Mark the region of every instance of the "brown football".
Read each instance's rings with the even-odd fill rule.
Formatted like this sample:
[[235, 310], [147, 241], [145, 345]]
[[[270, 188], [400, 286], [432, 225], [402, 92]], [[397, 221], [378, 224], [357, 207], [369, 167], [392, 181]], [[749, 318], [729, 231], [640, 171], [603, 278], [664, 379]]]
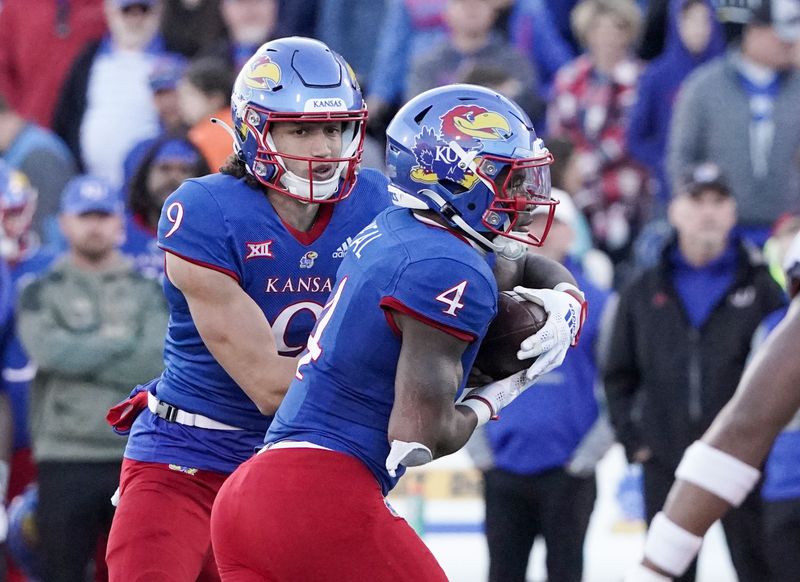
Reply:
[[546, 322], [547, 314], [540, 305], [526, 300], [513, 291], [501, 291], [498, 297], [498, 312], [491, 324], [480, 346], [474, 365], [482, 373], [499, 380], [529, 367], [536, 359], [518, 360], [517, 353], [523, 340], [540, 330]]

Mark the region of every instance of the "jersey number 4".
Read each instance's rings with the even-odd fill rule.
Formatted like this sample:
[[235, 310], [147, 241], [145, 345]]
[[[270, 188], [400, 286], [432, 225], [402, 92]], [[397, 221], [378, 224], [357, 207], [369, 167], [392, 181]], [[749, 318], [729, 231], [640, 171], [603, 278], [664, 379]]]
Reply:
[[321, 339], [324, 332], [342, 295], [343, 290], [347, 282], [348, 278], [344, 277], [338, 285], [333, 295], [324, 308], [312, 332], [309, 336], [307, 343], [307, 353], [299, 359], [295, 377], [300, 380], [304, 379], [301, 368], [305, 365], [318, 360], [322, 353]]
[[449, 306], [443, 312], [449, 315], [456, 316], [458, 310], [464, 307], [464, 304], [460, 302], [467, 285], [467, 281], [465, 280], [455, 286], [444, 291], [436, 297], [436, 300], [441, 302]]

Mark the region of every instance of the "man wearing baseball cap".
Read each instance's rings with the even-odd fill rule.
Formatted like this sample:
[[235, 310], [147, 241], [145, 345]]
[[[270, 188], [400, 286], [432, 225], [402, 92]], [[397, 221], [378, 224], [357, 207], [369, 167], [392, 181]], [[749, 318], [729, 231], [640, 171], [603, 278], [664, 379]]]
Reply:
[[30, 412], [33, 455], [38, 469], [38, 497], [37, 521], [45, 580], [57, 582], [83, 580], [99, 536], [108, 533], [114, 512], [109, 500], [116, 489], [125, 442], [107, 428], [104, 418], [107, 409], [126, 396], [129, 385], [139, 383], [162, 371], [161, 351], [167, 319], [166, 309], [159, 285], [135, 272], [130, 262], [117, 249], [123, 237], [123, 204], [118, 192], [100, 179], [82, 175], [70, 181], [63, 192], [59, 222], [69, 247], [64, 256], [21, 292], [18, 305], [19, 334], [30, 357], [38, 370], [31, 386]]
[[736, 223], [736, 202], [732, 196], [730, 188], [719, 167], [711, 163], [703, 163], [689, 169], [675, 189], [672, 201], [668, 210], [668, 218], [677, 234], [677, 245], [682, 256], [690, 265], [703, 266], [722, 256], [730, 244], [730, 236]]
[[[620, 293], [618, 309], [613, 320], [604, 379], [611, 420], [619, 441], [623, 444], [629, 463], [642, 463], [646, 519], [651, 528], [663, 527], [655, 515], [663, 505], [684, 451], [701, 436], [733, 394], [750, 350], [751, 336], [764, 318], [784, 304], [783, 294], [759, 256], [735, 234], [737, 205], [729, 183], [717, 165], [705, 162], [688, 168], [677, 182], [667, 215], [675, 234], [654, 265], [638, 274]], [[761, 502], [757, 492], [749, 496], [740, 507], [722, 520], [734, 567], [741, 582], [762, 582], [769, 579], [763, 548]], [[673, 565], [673, 573], [685, 582], [694, 580], [695, 568], [690, 556], [685, 563]]]
[[123, 204], [118, 192], [114, 189], [103, 179], [84, 175], [75, 178], [68, 182], [62, 194], [61, 201], [61, 215], [81, 215], [93, 213], [108, 215], [119, 215], [123, 210]]

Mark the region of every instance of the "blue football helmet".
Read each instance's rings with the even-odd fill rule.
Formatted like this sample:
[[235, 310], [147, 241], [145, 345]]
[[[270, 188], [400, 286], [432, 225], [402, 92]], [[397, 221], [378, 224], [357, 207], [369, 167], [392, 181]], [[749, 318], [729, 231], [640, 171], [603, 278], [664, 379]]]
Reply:
[[31, 582], [42, 579], [43, 570], [38, 545], [39, 545], [38, 532], [36, 524], [36, 511], [38, 504], [38, 487], [33, 483], [12, 500], [8, 508], [8, 533], [6, 545], [15, 565], [26, 575]]
[[[500, 252], [507, 246], [494, 241], [495, 234], [534, 246], [542, 245], [552, 223], [557, 201], [551, 199], [549, 166], [554, 158], [536, 135], [529, 117], [517, 105], [495, 92], [479, 86], [459, 84], [445, 86], [422, 93], [401, 108], [387, 128], [386, 162], [391, 180], [390, 189], [395, 204], [415, 209], [430, 209], [442, 216], [454, 227], [487, 250]], [[548, 218], [540, 233], [520, 232], [530, 221], [529, 216], [537, 206], [547, 206]]]
[[[317, 40], [299, 37], [290, 37], [271, 41], [261, 46], [243, 67], [234, 85], [231, 103], [232, 109], [234, 148], [252, 175], [265, 186], [289, 196], [309, 203], [334, 202], [344, 199], [350, 192], [355, 182], [357, 166], [361, 158], [366, 128], [367, 112], [360, 88], [353, 71], [343, 58]], [[338, 157], [326, 158], [291, 155], [277, 150], [270, 132], [275, 122], [310, 122], [327, 123], [342, 122], [342, 149]], [[312, 169], [320, 164], [335, 164], [332, 175], [324, 179], [306, 179], [287, 169], [285, 159], [308, 163], [308, 176], [313, 177]]]

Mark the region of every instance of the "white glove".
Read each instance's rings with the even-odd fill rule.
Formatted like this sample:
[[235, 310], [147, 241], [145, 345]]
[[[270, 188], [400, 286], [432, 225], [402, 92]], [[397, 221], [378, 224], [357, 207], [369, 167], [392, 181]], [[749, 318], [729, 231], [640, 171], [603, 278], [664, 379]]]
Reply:
[[548, 315], [546, 323], [538, 332], [522, 341], [517, 357], [521, 360], [538, 357], [527, 371], [527, 379], [532, 381], [560, 365], [563, 361], [570, 346], [577, 345], [583, 323], [585, 321], [587, 305], [582, 292], [570, 283], [560, 283], [553, 289], [530, 289], [518, 286], [513, 290], [527, 300], [538, 304], [544, 308]]
[[401, 465], [408, 467], [426, 464], [433, 460], [433, 456], [431, 450], [426, 446], [417, 442], [407, 442], [394, 439], [392, 442], [390, 450], [385, 463], [386, 469], [391, 477], [395, 477], [397, 469]]
[[534, 383], [528, 380], [524, 370], [502, 380], [496, 381], [481, 387], [474, 388], [465, 393], [461, 401], [457, 402], [458, 406], [465, 406], [472, 409], [478, 417], [478, 426], [485, 424], [489, 420], [497, 417], [501, 409], [506, 406]]

